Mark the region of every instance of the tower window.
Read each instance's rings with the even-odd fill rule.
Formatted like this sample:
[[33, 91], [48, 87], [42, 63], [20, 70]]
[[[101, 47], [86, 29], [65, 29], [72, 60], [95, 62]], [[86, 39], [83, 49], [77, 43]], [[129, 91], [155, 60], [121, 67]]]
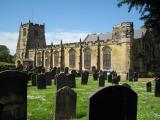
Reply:
[[23, 31], [23, 36], [26, 36], [26, 28], [24, 28]]

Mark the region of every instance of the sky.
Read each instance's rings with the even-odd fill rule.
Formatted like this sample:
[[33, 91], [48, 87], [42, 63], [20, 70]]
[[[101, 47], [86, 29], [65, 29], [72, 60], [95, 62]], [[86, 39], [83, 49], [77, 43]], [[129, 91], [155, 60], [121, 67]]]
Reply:
[[0, 45], [6, 45], [10, 50], [11, 54], [15, 54], [18, 37], [19, 28], [21, 23], [26, 23], [30, 20], [31, 22], [41, 24], [45, 24], [45, 35], [47, 44], [51, 44], [52, 41], [54, 45], [55, 44], [59, 44], [61, 39], [62, 39], [64, 43], [69, 42], [67, 43], [74, 42], [78, 42], [80, 38], [84, 39], [88, 34], [95, 33], [101, 33], [112, 32], [112, 27], [123, 22], [134, 22], [134, 29], [139, 29], [143, 25], [143, 21], [139, 20], [140, 14], [134, 8], [129, 14], [127, 5], [120, 8], [117, 7], [118, 0], [0, 0]]

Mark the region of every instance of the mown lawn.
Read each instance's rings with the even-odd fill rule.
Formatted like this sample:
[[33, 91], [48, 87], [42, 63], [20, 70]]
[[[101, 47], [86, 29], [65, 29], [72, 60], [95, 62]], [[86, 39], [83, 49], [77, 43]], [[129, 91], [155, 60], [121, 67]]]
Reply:
[[[29, 88], [28, 86], [28, 96], [27, 94], [28, 102], [28, 120], [53, 120], [54, 115], [55, 103], [56, 86], [54, 85], [50, 86], [47, 86], [47, 89], [43, 90], [39, 90], [35, 87], [30, 86]], [[126, 81], [121, 81], [120, 84], [126, 83], [130, 84], [132, 88], [138, 95], [138, 105], [137, 120], [160, 120], [160, 97], [154, 97], [154, 81], [152, 81], [152, 93], [147, 93], [146, 91], [146, 87], [145, 87], [147, 80], [140, 80], [142, 81], [132, 83], [125, 80]], [[76, 79], [76, 83], [77, 87], [74, 89], [77, 93], [77, 114], [75, 119], [73, 120], [87, 120], [87, 112], [88, 98], [92, 93], [98, 89], [99, 89], [98, 85], [98, 81], [93, 81], [91, 76], [89, 79], [88, 85], [81, 85], [80, 82], [80, 78], [78, 78]], [[112, 85], [106, 81], [106, 85], [104, 86], [107, 86]]]

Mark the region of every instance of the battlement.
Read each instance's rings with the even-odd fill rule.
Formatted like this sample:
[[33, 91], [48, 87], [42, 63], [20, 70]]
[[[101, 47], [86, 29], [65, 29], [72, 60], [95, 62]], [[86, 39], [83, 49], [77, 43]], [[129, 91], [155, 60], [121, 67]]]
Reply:
[[29, 21], [28, 23], [23, 23], [25, 24], [21, 23], [21, 24], [22, 27], [26, 26], [30, 26], [28, 25], [36, 27], [40, 27], [44, 28], [45, 24], [39, 24], [35, 23], [35, 24]]

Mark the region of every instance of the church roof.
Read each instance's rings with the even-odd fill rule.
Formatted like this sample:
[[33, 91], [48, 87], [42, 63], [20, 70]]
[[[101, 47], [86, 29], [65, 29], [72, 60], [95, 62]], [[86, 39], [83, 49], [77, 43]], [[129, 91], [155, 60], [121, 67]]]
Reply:
[[[93, 41], [93, 42], [97, 41], [98, 36], [99, 36], [99, 40], [103, 41], [107, 41], [111, 39], [112, 39], [112, 33], [111, 33], [107, 32], [109, 33], [104, 33], [96, 34], [98, 33], [92, 34], [87, 35], [85, 39], [84, 38], [84, 42], [88, 42]], [[146, 33], [146, 29], [138, 29], [134, 31], [134, 39], [142, 38], [142, 36]]]

